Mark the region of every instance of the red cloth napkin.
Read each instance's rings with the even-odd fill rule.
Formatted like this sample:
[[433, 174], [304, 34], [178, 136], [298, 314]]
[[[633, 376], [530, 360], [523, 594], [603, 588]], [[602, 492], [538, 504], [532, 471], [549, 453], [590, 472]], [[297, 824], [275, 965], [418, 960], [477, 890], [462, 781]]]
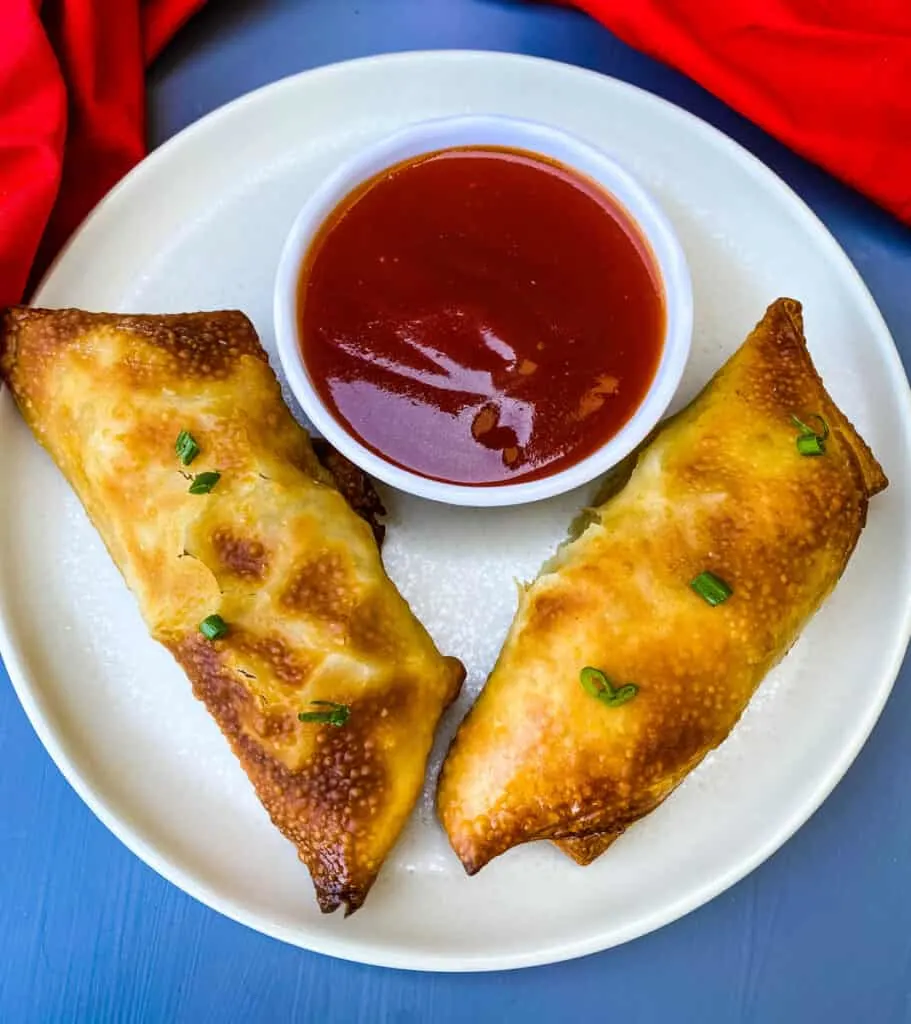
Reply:
[[911, 0], [571, 0], [605, 24], [623, 41], [681, 70], [782, 141], [911, 223]]
[[92, 207], [144, 154], [144, 70], [168, 39], [205, 0], [43, 0], [0, 0], [0, 302], [0, 306], [20, 301], [30, 277], [33, 281]]

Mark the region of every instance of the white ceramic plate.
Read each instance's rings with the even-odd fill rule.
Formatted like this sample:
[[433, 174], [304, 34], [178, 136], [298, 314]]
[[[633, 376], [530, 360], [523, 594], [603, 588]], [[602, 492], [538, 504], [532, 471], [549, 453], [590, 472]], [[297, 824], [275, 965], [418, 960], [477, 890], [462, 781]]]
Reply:
[[[272, 827], [215, 726], [166, 652], [148, 639], [134, 603], [72, 493], [21, 423], [6, 392], [0, 398], [0, 476], [13, 484], [0, 494], [0, 645], [18, 694], [46, 748], [84, 800], [131, 849], [172, 882], [212, 907], [263, 932], [314, 950], [369, 963], [441, 970], [492, 969], [557, 961], [621, 943], [678, 917], [726, 888], [767, 857], [815, 810], [856, 756], [888, 694], [908, 640], [911, 590], [909, 392], [893, 343], [871, 298], [842, 251], [809, 210], [765, 167], [715, 130], [652, 95], [596, 74], [539, 60], [489, 53], [430, 53], [379, 57], [302, 74], [255, 93], [198, 122], [154, 153], [96, 209], [51, 273], [37, 300], [45, 305], [150, 312], [240, 307], [250, 314], [270, 347], [272, 280], [285, 232], [314, 182], [359, 144], [416, 119], [474, 112], [506, 113], [553, 123], [591, 140], [625, 163], [657, 197], [679, 231], [693, 272], [696, 304], [695, 346], [678, 401], [687, 400], [735, 347], [773, 298], [786, 293], [804, 301], [810, 348], [832, 392], [878, 453], [893, 484], [873, 505], [867, 529], [842, 583], [780, 668], [767, 679], [737, 730], [660, 809], [636, 826], [594, 866], [581, 870], [545, 843], [514, 850], [469, 880], [452, 854], [432, 813], [431, 784], [363, 909], [351, 919], [320, 916], [293, 848]], [[514, 577], [532, 577], [586, 496], [579, 492], [516, 510], [451, 509], [387, 493], [393, 514], [386, 553], [389, 570], [444, 650], [460, 655], [470, 669], [466, 691], [444, 726], [433, 765], [493, 661], [515, 607]]]

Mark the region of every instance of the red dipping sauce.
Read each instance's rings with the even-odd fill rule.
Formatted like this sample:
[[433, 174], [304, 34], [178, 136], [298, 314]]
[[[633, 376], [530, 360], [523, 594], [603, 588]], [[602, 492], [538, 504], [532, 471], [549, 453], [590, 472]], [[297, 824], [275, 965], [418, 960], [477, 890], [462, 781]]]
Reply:
[[644, 399], [660, 360], [665, 328], [663, 294], [651, 254], [624, 210], [596, 184], [545, 158], [517, 150], [480, 147], [442, 150], [390, 168], [357, 189], [330, 216], [307, 255], [301, 274], [299, 303], [303, 357], [316, 390], [337, 420], [367, 447], [401, 467], [443, 482], [474, 485], [515, 483], [550, 475], [588, 457], [621, 429]]

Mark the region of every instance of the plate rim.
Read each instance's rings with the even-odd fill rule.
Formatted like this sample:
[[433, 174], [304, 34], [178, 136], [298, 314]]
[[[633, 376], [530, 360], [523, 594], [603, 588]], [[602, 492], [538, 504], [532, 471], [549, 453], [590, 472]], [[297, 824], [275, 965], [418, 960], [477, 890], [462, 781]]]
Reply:
[[[829, 771], [812, 792], [751, 854], [697, 889], [689, 891], [610, 936], [592, 936], [526, 951], [472, 956], [406, 951], [351, 937], [302, 936], [299, 929], [288, 928], [222, 894], [159, 851], [86, 780], [43, 709], [40, 688], [32, 685], [25, 661], [8, 628], [7, 593], [0, 588], [0, 652], [13, 688], [38, 738], [66, 780], [99, 821], [132, 852], [167, 881], [207, 907], [255, 931], [303, 949], [349, 961], [390, 968], [451, 973], [508, 970], [560, 962], [615, 947], [671, 923], [730, 888], [771, 856], [816, 812], [851, 766], [879, 719], [903, 663], [911, 632], [911, 591], [907, 597], [901, 621], [876, 699], [870, 702]], [[811, 208], [778, 174], [742, 145], [692, 112], [650, 91], [602, 72], [555, 60], [497, 50], [460, 49], [424, 50], [376, 54], [328, 64], [291, 74], [241, 95], [190, 123], [151, 152], [104, 196], [80, 225], [46, 271], [31, 301], [36, 305], [74, 245], [89, 237], [109, 209], [128, 197], [135, 183], [188, 143], [250, 105], [268, 102], [273, 94], [295, 89], [300, 81], [344, 75], [352, 67], [446, 61], [484, 61], [533, 66], [601, 83], [661, 107], [730, 155], [753, 176], [774, 187], [796, 217], [802, 230], [811, 234], [852, 282], [863, 317], [884, 341], [883, 356], [890, 361], [893, 375], [908, 381], [893, 336], [863, 278], [837, 240]], [[896, 390], [906, 449], [911, 449], [911, 388]], [[0, 389], [0, 413], [13, 402], [6, 389]]]

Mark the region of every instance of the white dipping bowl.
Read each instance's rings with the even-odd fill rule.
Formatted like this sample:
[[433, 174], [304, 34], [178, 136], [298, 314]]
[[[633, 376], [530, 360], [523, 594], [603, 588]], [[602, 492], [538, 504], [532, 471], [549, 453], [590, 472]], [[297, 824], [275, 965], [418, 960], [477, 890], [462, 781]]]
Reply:
[[[637, 180], [599, 149], [568, 133], [546, 125], [506, 116], [460, 116], [417, 123], [368, 145], [335, 169], [311, 195], [293, 223], [283, 249], [275, 282], [274, 318], [278, 352], [289, 386], [316, 430], [333, 446], [370, 476], [416, 496], [455, 505], [483, 507], [515, 505], [548, 498], [588, 483], [608, 471], [645, 439], [667, 408], [679, 384], [690, 352], [693, 316], [692, 283], [683, 250], [667, 217]], [[389, 168], [422, 155], [451, 147], [492, 146], [523, 150], [553, 160], [599, 185], [625, 212], [649, 248], [663, 294], [666, 324], [659, 365], [647, 393], [630, 419], [596, 451], [572, 465], [536, 479], [514, 483], [471, 485], [440, 482], [396, 465], [365, 446], [327, 408], [313, 382], [302, 354], [299, 297], [302, 271], [310, 249], [326, 220], [360, 185]]]

